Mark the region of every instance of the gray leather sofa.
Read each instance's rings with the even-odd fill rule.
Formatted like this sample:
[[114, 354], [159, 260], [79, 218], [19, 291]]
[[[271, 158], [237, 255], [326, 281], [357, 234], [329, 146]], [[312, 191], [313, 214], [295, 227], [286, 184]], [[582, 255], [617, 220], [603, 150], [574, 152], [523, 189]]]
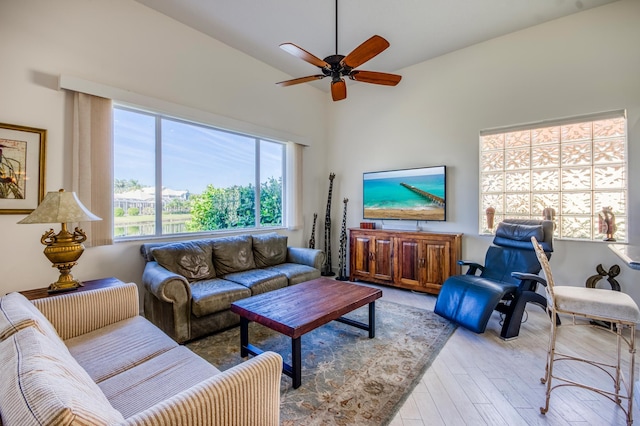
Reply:
[[287, 246], [287, 237], [274, 233], [245, 235], [168, 243], [147, 243], [141, 245], [141, 253], [146, 262], [142, 280], [144, 291], [144, 316], [179, 343], [192, 340], [239, 323], [239, 317], [230, 311], [230, 304], [241, 299], [318, 278], [324, 261], [324, 253], [320, 250]]

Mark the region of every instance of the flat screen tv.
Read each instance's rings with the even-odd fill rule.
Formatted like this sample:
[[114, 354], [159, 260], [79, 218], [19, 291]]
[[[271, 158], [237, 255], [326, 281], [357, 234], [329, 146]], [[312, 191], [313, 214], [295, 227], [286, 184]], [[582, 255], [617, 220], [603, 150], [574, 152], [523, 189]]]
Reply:
[[427, 167], [363, 173], [363, 219], [385, 219], [431, 221], [446, 221], [446, 166]]

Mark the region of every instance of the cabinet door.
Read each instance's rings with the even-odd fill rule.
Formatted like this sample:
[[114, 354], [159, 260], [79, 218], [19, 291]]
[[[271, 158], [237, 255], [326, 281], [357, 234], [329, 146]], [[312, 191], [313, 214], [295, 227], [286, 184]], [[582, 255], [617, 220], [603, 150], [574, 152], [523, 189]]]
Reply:
[[351, 269], [352, 267], [351, 275], [369, 276], [371, 273], [370, 253], [372, 248], [370, 237], [357, 235], [352, 238], [352, 262]]
[[450, 247], [450, 243], [443, 241], [426, 241], [423, 248], [424, 252], [424, 280], [421, 284], [426, 290], [431, 292], [435, 291], [438, 293], [445, 279], [449, 277], [451, 268]]
[[381, 238], [379, 237], [375, 239], [373, 244], [374, 250], [372, 254], [372, 269], [374, 279], [393, 281], [393, 240], [390, 238]]
[[421, 258], [421, 242], [416, 240], [401, 238], [397, 240], [397, 262], [398, 266], [397, 279], [400, 283], [412, 286], [418, 286], [421, 280], [421, 267], [422, 263]]

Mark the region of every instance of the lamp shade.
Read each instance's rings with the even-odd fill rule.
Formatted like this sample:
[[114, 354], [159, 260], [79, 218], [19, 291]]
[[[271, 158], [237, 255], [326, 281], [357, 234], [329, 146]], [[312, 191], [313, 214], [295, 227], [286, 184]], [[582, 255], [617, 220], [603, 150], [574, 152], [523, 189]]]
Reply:
[[75, 192], [66, 192], [62, 189], [57, 192], [48, 192], [43, 200], [33, 212], [17, 223], [20, 224], [53, 223], [85, 222], [86, 221], [96, 221], [103, 220], [89, 211], [79, 200]]

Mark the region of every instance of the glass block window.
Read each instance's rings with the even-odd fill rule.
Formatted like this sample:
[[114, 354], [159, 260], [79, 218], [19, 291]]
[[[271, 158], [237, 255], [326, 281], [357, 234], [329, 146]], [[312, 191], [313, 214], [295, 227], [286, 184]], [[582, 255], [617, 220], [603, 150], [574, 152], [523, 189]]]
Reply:
[[[536, 219], [551, 218], [555, 221], [555, 238], [579, 240], [605, 240], [612, 232], [617, 241], [627, 241], [627, 127], [625, 110], [507, 128], [482, 131], [480, 135], [480, 204], [479, 221], [481, 234], [491, 234], [499, 222], [506, 218]], [[493, 227], [489, 228], [491, 211], [493, 211]]]

